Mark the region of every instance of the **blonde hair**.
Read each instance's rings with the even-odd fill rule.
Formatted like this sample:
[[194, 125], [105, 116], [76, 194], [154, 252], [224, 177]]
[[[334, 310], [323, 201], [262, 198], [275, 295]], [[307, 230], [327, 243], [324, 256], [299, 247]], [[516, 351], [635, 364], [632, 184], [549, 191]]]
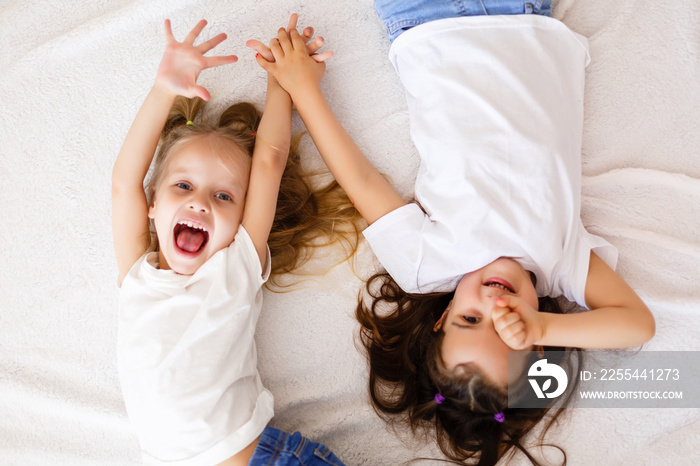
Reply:
[[[313, 249], [339, 243], [346, 252], [345, 260], [349, 258], [356, 252], [363, 223], [362, 218], [338, 183], [334, 180], [324, 186], [315, 186], [314, 179], [318, 173], [306, 173], [301, 165], [298, 147], [303, 133], [292, 138], [287, 164], [282, 177], [275, 215], [268, 242], [272, 258], [271, 284], [281, 287], [285, 287], [278, 279], [280, 275], [295, 271], [310, 259]], [[199, 98], [189, 99], [177, 97], [164, 127], [152, 171], [145, 188], [150, 202], [165, 170], [169, 157], [175, 149], [198, 137], [213, 134], [230, 143], [252, 157], [257, 129], [262, 115], [253, 104], [245, 102], [233, 104], [222, 113], [216, 126], [202, 121], [192, 124], [204, 107], [205, 101]], [[157, 236], [151, 223], [151, 250], [158, 250]]]

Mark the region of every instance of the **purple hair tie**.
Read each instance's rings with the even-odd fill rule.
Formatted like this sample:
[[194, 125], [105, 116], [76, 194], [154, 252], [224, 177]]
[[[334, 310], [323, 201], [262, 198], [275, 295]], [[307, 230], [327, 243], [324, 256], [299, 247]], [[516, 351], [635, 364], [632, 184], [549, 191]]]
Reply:
[[494, 418], [497, 422], [502, 423], [504, 422], [505, 417], [503, 411], [500, 412], [495, 414], [494, 413]]
[[442, 404], [442, 403], [445, 399], [446, 398], [439, 393], [436, 393], [434, 397], [434, 401], [438, 404]]

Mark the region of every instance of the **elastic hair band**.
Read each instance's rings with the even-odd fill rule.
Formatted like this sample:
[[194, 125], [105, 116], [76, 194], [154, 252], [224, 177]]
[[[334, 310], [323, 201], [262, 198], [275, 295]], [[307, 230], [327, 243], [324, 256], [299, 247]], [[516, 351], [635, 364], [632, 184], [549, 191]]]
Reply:
[[251, 138], [252, 137], [255, 137], [256, 135], [256, 133], [250, 133]]
[[494, 413], [494, 418], [497, 422], [502, 423], [504, 422], [505, 417], [503, 411], [500, 412], [495, 414]]
[[186, 124], [189, 125], [194, 125], [194, 123], [195, 122], [191, 121], [188, 120]]
[[445, 397], [439, 393], [436, 393], [434, 397], [434, 401], [438, 404], [442, 404], [442, 403], [445, 399]]

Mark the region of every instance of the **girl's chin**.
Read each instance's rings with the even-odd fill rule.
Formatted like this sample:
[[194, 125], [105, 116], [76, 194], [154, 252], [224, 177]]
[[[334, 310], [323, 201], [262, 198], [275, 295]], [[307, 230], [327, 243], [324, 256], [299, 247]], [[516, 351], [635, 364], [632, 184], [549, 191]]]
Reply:
[[176, 273], [183, 275], [193, 275], [202, 264], [204, 260], [205, 255], [203, 250], [195, 253], [190, 253], [179, 250], [176, 246], [174, 252], [165, 256], [166, 265], [161, 262], [161, 268], [166, 268], [171, 270]]
[[182, 267], [177, 267], [170, 269], [172, 270], [176, 273], [180, 275], [192, 275], [197, 271], [198, 267], [192, 267], [180, 266]]

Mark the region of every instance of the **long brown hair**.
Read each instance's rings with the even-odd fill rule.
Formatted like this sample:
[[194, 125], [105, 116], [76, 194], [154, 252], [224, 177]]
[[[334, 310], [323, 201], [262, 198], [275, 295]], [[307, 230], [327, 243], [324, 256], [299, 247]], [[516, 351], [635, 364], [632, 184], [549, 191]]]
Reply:
[[[363, 223], [362, 218], [338, 183], [334, 181], [322, 186], [317, 186], [315, 173], [306, 173], [301, 165], [298, 147], [303, 133], [292, 139], [286, 167], [281, 180], [275, 216], [268, 241], [272, 259], [271, 283], [280, 287], [285, 286], [276, 279], [283, 274], [292, 272], [309, 260], [313, 249], [332, 244], [340, 244], [346, 252], [345, 259], [350, 258], [357, 248]], [[162, 177], [169, 156], [175, 148], [197, 137], [213, 133], [234, 144], [252, 157], [256, 134], [262, 115], [253, 104], [245, 102], [235, 103], [222, 112], [216, 125], [200, 121], [193, 124], [206, 102], [199, 98], [189, 99], [177, 97], [164, 127], [152, 171], [146, 186], [149, 201]], [[157, 237], [152, 225], [152, 249], [158, 250]]]
[[[549, 419], [540, 437], [541, 446], [546, 433], [556, 422], [569, 400], [565, 399], [561, 408], [508, 409], [508, 394], [504, 388], [496, 386], [476, 370], [458, 375], [447, 370], [443, 365], [440, 350], [444, 333], [432, 331], [434, 326], [452, 299], [455, 293], [410, 294], [403, 291], [387, 272], [372, 275], [360, 296], [356, 316], [361, 325], [360, 338], [369, 362], [369, 392], [374, 409], [386, 422], [406, 421], [414, 432], [420, 429], [434, 429], [440, 449], [453, 462], [463, 464], [494, 465], [505, 455], [521, 451], [534, 465], [540, 465], [523, 444], [525, 436], [548, 414]], [[564, 365], [569, 371], [569, 380], [578, 380], [575, 376], [580, 365], [580, 349], [570, 349], [566, 354], [570, 362]], [[551, 298], [539, 298], [540, 312], [563, 312], [557, 301]], [[500, 412], [504, 414], [503, 422], [497, 422], [493, 415]], [[438, 404], [435, 399], [436, 392], [445, 398]], [[565, 348], [543, 348], [552, 351], [565, 351]], [[566, 465], [566, 453], [559, 447], [550, 445], [562, 451]]]

